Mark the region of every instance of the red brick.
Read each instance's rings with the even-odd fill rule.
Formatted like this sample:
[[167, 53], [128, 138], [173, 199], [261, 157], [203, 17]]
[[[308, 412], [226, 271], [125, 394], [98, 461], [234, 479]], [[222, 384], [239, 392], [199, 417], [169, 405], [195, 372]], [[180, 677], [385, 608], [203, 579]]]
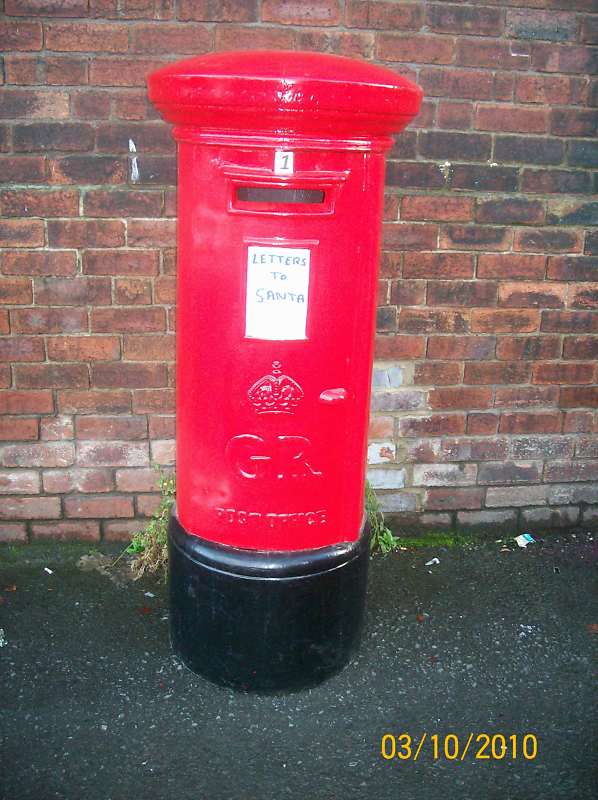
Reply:
[[154, 281], [155, 302], [165, 304], [174, 304], [176, 301], [176, 281], [174, 277], [162, 276]]
[[0, 506], [0, 519], [14, 520], [19, 519], [29, 520], [36, 519], [58, 519], [61, 515], [60, 499], [47, 497], [26, 497], [6, 496]]
[[520, 408], [527, 409], [531, 407], [537, 407], [554, 406], [558, 405], [558, 391], [557, 387], [551, 386], [530, 386], [498, 387], [496, 390], [494, 407], [511, 408]]
[[[148, 418], [149, 422], [149, 435], [150, 439], [154, 439], [175, 438], [176, 432], [176, 421], [174, 416], [151, 416]], [[391, 430], [392, 428], [392, 418], [391, 420]], [[380, 419], [389, 419], [387, 418], [377, 418]], [[373, 436], [371, 432], [369, 436]]]
[[5, 19], [0, 21], [0, 39], [3, 51], [38, 51], [42, 49], [43, 43], [42, 27], [39, 21], [31, 21], [11, 20]]
[[57, 392], [58, 408], [61, 413], [127, 413], [131, 411], [131, 397], [130, 392], [122, 390], [118, 391], [93, 390], [87, 391], [65, 390]]
[[9, 220], [0, 220], [0, 246], [5, 247], [35, 247], [44, 245], [44, 232], [42, 220]]
[[582, 237], [580, 231], [548, 228], [540, 229], [525, 229], [515, 230], [513, 250], [528, 251], [543, 253], [548, 252], [557, 252], [570, 253], [581, 252], [582, 244]]
[[126, 182], [126, 163], [123, 159], [106, 156], [100, 156], [95, 155], [77, 155], [51, 159], [49, 163], [50, 183], [57, 184], [118, 184]]
[[[450, 167], [448, 175], [451, 189], [468, 189], [479, 192], [514, 192], [518, 190], [519, 170], [513, 167], [500, 167], [494, 161], [490, 164], [455, 164]], [[495, 250], [504, 250], [504, 247], [496, 247]], [[488, 229], [483, 235], [489, 236]]]
[[[63, 521], [55, 523], [35, 523], [31, 526], [32, 534], [34, 540], [41, 540], [45, 539], [75, 541], [73, 540], [95, 541], [99, 541], [100, 537], [99, 523], [91, 521], [82, 521], [72, 522]], [[54, 501], [59, 502], [58, 497]]]
[[105, 190], [90, 190], [85, 193], [83, 203], [84, 215], [91, 217], [131, 217], [135, 216], [146, 217], [155, 217], [160, 215], [162, 203], [161, 193], [154, 191], [141, 191]]
[[383, 223], [383, 247], [392, 248], [398, 248], [402, 250], [432, 250], [436, 248], [438, 236], [438, 226], [434, 225], [419, 223]]
[[48, 359], [56, 361], [81, 361], [114, 360], [120, 356], [120, 348], [119, 339], [115, 336], [66, 336], [48, 337], [47, 341], [48, 353]]
[[82, 466], [101, 467], [99, 466], [116, 467], [149, 466], [148, 442], [141, 442], [105, 441], [99, 442], [89, 441], [79, 441], [77, 447], [77, 465]]
[[72, 278], [50, 277], [41, 277], [34, 280], [36, 303], [42, 305], [64, 306], [69, 305], [111, 305], [111, 287], [109, 278], [92, 278], [78, 277]]
[[176, 224], [175, 220], [165, 219], [143, 220], [135, 219], [128, 220], [128, 242], [130, 246], [150, 246], [166, 247], [176, 245]]
[[0, 210], [3, 216], [18, 217], [54, 217], [58, 216], [65, 217], [79, 215], [79, 194], [77, 190], [57, 190], [49, 191], [37, 189], [7, 189], [0, 192]]
[[37, 307], [29, 309], [17, 309], [11, 312], [11, 329], [18, 333], [71, 333], [84, 331], [88, 328], [87, 310], [82, 308], [47, 308]]
[[412, 278], [473, 278], [474, 263], [472, 254], [467, 253], [406, 253], [403, 271], [403, 277]]
[[97, 129], [97, 148], [99, 152], [114, 153], [130, 153], [130, 142], [133, 141], [137, 152], [148, 153], [170, 153], [175, 151], [175, 143], [169, 128], [161, 122], [125, 123], [101, 123]]
[[495, 336], [431, 336], [428, 341], [428, 347], [427, 354], [429, 359], [468, 360], [475, 360], [493, 358], [496, 344]]
[[123, 305], [147, 305], [151, 303], [151, 282], [147, 279], [125, 278], [115, 280], [115, 303]]
[[504, 283], [499, 286], [499, 305], [504, 307], [521, 308], [559, 308], [564, 306], [567, 293], [567, 284], [561, 284], [542, 282], [537, 283], [518, 282], [514, 283]]
[[598, 359], [598, 337], [586, 336], [573, 336], [564, 338], [564, 345], [563, 358], [568, 359]]
[[145, 184], [150, 185], [176, 184], [177, 180], [177, 167], [174, 154], [169, 156], [140, 154], [137, 158], [138, 176], [135, 183], [140, 186]]
[[150, 492], [159, 490], [159, 475], [155, 469], [145, 468], [132, 468], [128, 469], [116, 469], [116, 486], [119, 491], [126, 492]]
[[427, 304], [434, 306], [438, 305], [461, 306], [466, 308], [496, 305], [497, 283], [486, 281], [428, 281]]
[[469, 362], [465, 364], [463, 383], [466, 384], [486, 385], [501, 384], [519, 384], [528, 382], [530, 374], [531, 368], [529, 364], [517, 362], [490, 361], [488, 362]]
[[531, 200], [520, 197], [507, 198], [484, 200], [478, 200], [476, 208], [476, 221], [484, 223], [513, 224], [528, 224], [533, 223], [542, 224], [544, 220], [544, 204], [538, 200]]
[[45, 27], [45, 46], [47, 50], [64, 51], [95, 52], [125, 52], [128, 47], [128, 37], [127, 30], [124, 26], [109, 24], [82, 22], [71, 22], [67, 23], [48, 23]]
[[394, 359], [398, 360], [405, 359], [420, 358], [424, 356], [425, 350], [425, 337], [421, 336], [399, 335], [392, 336], [376, 336], [375, 347], [376, 358], [385, 359]]
[[188, 23], [182, 26], [177, 24], [162, 23], [158, 26], [154, 23], [132, 25], [129, 29], [130, 43], [130, 51], [134, 53], [151, 54], [190, 54], [199, 55], [210, 50], [212, 45], [212, 38], [211, 31], [205, 26]]
[[482, 67], [493, 69], [526, 69], [529, 64], [529, 45], [518, 43], [516, 50], [507, 42], [464, 38], [457, 41], [456, 58], [456, 63], [463, 66]]
[[97, 247], [117, 247], [125, 244], [125, 223], [119, 220], [48, 220], [48, 242], [50, 247], [78, 248]]
[[38, 418], [12, 417], [5, 415], [0, 420], [0, 441], [13, 441], [38, 440]]
[[287, 25], [315, 25], [334, 26], [340, 23], [340, 10], [338, 0], [309, 0], [305, 2], [298, 0], [264, 0], [261, 4], [261, 18], [263, 22], [271, 22]]
[[91, 369], [91, 377], [92, 385], [99, 388], [146, 388], [167, 386], [168, 381], [166, 364], [154, 364], [118, 362], [102, 363], [93, 365]]
[[581, 83], [579, 79], [563, 76], [529, 75], [521, 75], [516, 78], [515, 100], [524, 103], [536, 103], [551, 106], [563, 104], [578, 103], [582, 101]]
[[533, 370], [533, 382], [540, 384], [588, 384], [593, 382], [595, 373], [595, 367], [594, 363], [550, 362], [535, 364]]
[[165, 334], [163, 335], [125, 335], [124, 340], [124, 358], [131, 361], [173, 361], [175, 356], [175, 337], [171, 334]]
[[40, 439], [47, 441], [61, 441], [74, 438], [74, 428], [72, 418], [67, 416], [55, 416], [40, 419]]
[[594, 281], [598, 275], [598, 257], [580, 256], [575, 257], [559, 256], [549, 256], [548, 260], [547, 277], [554, 280], [579, 281]]
[[84, 151], [93, 149], [94, 139], [94, 129], [86, 123], [70, 123], [66, 122], [54, 123], [40, 122], [31, 124], [15, 125], [13, 129], [13, 149], [17, 152], [64, 151]]
[[440, 310], [435, 308], [419, 309], [402, 308], [400, 312], [399, 327], [400, 332], [417, 333], [437, 332], [446, 333], [450, 332], [463, 333], [468, 329], [468, 321], [467, 312]]
[[446, 129], [451, 129], [466, 130], [472, 128], [473, 114], [473, 104], [466, 102], [445, 101], [441, 100], [438, 105], [438, 127]]
[[582, 75], [595, 72], [595, 56], [594, 49], [590, 47], [568, 45], [559, 45], [552, 43], [535, 43], [532, 52], [532, 66], [534, 71], [541, 72], [578, 73]]
[[552, 411], [550, 412], [536, 412], [532, 413], [518, 412], [506, 412], [501, 415], [499, 429], [500, 433], [560, 433], [562, 420], [560, 411]]
[[30, 279], [24, 278], [0, 278], [0, 302], [4, 305], [24, 305], [33, 303], [32, 283]]
[[[12, 469], [0, 471], [0, 496], [3, 495], [23, 493], [30, 494], [38, 494], [40, 490], [39, 476], [38, 472]], [[4, 531], [5, 525], [0, 528], [0, 540], [7, 540], [4, 536]]]
[[108, 118], [110, 115], [110, 97], [107, 92], [91, 91], [79, 91], [71, 94], [71, 101], [72, 115], [74, 118], [87, 120], [99, 120]]
[[479, 412], [477, 413], [470, 413], [467, 417], [467, 433], [473, 435], [492, 435], [496, 433], [498, 428], [498, 416], [490, 413]]
[[138, 58], [120, 58], [96, 57], [90, 62], [89, 84], [105, 86], [145, 86], [146, 78], [148, 74], [165, 65], [160, 59]]
[[399, 419], [399, 435], [403, 437], [436, 436], [447, 435], [456, 435], [464, 433], [465, 429], [465, 414], [434, 414], [426, 417], [403, 417]]
[[568, 461], [566, 462], [554, 462], [546, 464], [545, 475], [545, 481], [549, 483], [556, 482], [584, 481], [595, 483], [598, 479], [598, 460], [594, 461], [583, 460], [575, 462]]
[[0, 392], [0, 414], [44, 414], [53, 412], [53, 400], [51, 391], [15, 391], [9, 390]]
[[184, 21], [190, 20], [212, 22], [253, 22], [258, 20], [257, 7], [257, 0], [229, 0], [223, 3], [210, 0], [179, 0], [177, 18]]
[[44, 492], [52, 494], [61, 494], [71, 492], [95, 493], [112, 491], [114, 487], [111, 471], [107, 469], [70, 469], [68, 470], [47, 470], [43, 472], [43, 482]]
[[88, 369], [85, 365], [71, 364], [37, 364], [33, 365], [18, 365], [13, 368], [16, 388], [83, 388], [89, 385]]
[[582, 387], [563, 387], [560, 391], [560, 405], [564, 408], [589, 407], [594, 408], [598, 407], [598, 386], [584, 386]]
[[27, 542], [27, 529], [26, 524], [22, 524], [16, 523], [12, 524], [8, 523], [0, 524], [0, 542]]
[[401, 219], [406, 220], [468, 221], [472, 218], [473, 204], [473, 198], [452, 197], [427, 195], [422, 196], [415, 195], [403, 197], [401, 204]]
[[102, 308], [92, 309], [92, 315], [91, 328], [94, 333], [148, 333], [153, 331], [160, 332], [165, 330], [165, 317], [164, 310], [160, 308], [123, 308], [114, 309]]
[[4, 467], [51, 467], [70, 466], [74, 460], [74, 447], [72, 443], [37, 443], [22, 443], [11, 445], [5, 445], [0, 448], [0, 465]]
[[576, 311], [551, 311], [547, 310], [542, 312], [542, 320], [541, 331], [588, 333], [598, 332], [598, 315], [592, 312]]
[[[571, 286], [568, 302], [568, 305], [573, 308], [590, 309], [598, 309], [598, 284], [585, 284], [580, 286]], [[596, 276], [598, 277], [598, 272]]]
[[421, 69], [418, 82], [427, 96], [432, 96], [460, 98], [476, 100], [488, 100], [493, 98], [493, 82], [491, 73], [484, 71], [480, 71], [439, 68], [426, 68]]
[[590, 191], [590, 174], [580, 170], [542, 170], [524, 169], [522, 175], [522, 190], [526, 192], [533, 192], [545, 194], [552, 193], [582, 193]]
[[7, 55], [4, 58], [4, 82], [7, 84], [24, 85], [34, 85], [40, 83], [38, 75], [40, 62], [39, 56], [37, 55], [13, 55], [15, 56]]
[[551, 133], [557, 136], [564, 136], [595, 137], [598, 120], [598, 111], [591, 109], [576, 109], [568, 108], [566, 109], [552, 109], [550, 128]]
[[487, 389], [464, 387], [447, 387], [449, 388], [434, 389], [429, 392], [429, 404], [431, 409], [481, 409], [490, 407], [492, 404], [492, 389]]
[[86, 275], [120, 275], [124, 276], [145, 275], [151, 276], [158, 274], [159, 262], [157, 251], [125, 250], [114, 251], [108, 250], [88, 250], [83, 255], [83, 270]]
[[45, 251], [15, 252], [5, 251], [2, 255], [1, 270], [4, 274], [40, 276], [46, 275], [51, 276], [71, 276], [75, 274], [77, 269], [76, 253], [71, 251]]
[[152, 463], [164, 466], [174, 465], [175, 461], [175, 440], [168, 440], [162, 441], [152, 440], [150, 443], [151, 457]]
[[443, 33], [452, 33], [468, 35], [491, 36], [499, 36], [503, 29], [502, 14], [500, 9], [452, 5], [433, 5], [426, 8], [426, 22], [431, 31]]
[[134, 440], [147, 438], [147, 422], [145, 417], [141, 416], [90, 416], [77, 416], [76, 425], [77, 436], [79, 439], [98, 440]]
[[0, 309], [0, 334], [8, 334], [10, 331], [8, 311]]
[[424, 507], [429, 510], [464, 509], [478, 509], [482, 507], [483, 493], [484, 490], [480, 488], [462, 488], [454, 489], [434, 488], [427, 491], [427, 499]]
[[418, 152], [426, 159], [449, 159], [457, 161], [463, 160], [470, 161], [485, 161], [489, 159], [492, 145], [490, 136], [486, 134], [451, 132], [435, 130], [421, 132], [418, 139]]
[[545, 273], [546, 257], [540, 256], [514, 255], [515, 254], [480, 254], [478, 260], [477, 277], [484, 278], [523, 279], [531, 278], [542, 279]]
[[473, 331], [483, 333], [500, 333], [531, 332], [539, 329], [539, 312], [534, 310], [485, 310], [472, 310], [471, 325]]
[[400, 162], [389, 161], [386, 166], [386, 184], [389, 186], [398, 186], [403, 189], [407, 187], [413, 187], [429, 189], [440, 188], [444, 187], [445, 183], [445, 179], [442, 173], [435, 164]]
[[565, 413], [564, 417], [563, 428], [563, 433], [577, 433], [592, 432], [593, 412], [589, 411], [570, 411]]
[[576, 15], [572, 13], [552, 10], [527, 9], [508, 9], [506, 16], [506, 34], [510, 37], [526, 39], [541, 39], [555, 41], [576, 40], [577, 20]]
[[11, 16], [31, 16], [39, 14], [43, 16], [76, 17], [87, 14], [87, 0], [5, 0], [5, 13]]
[[293, 49], [295, 35], [293, 30], [274, 27], [259, 26], [258, 27], [233, 25], [217, 26], [215, 33], [215, 50], [268, 50]]
[[501, 337], [498, 341], [496, 351], [496, 357], [500, 359], [509, 360], [532, 360], [541, 359], [558, 358], [560, 353], [560, 338], [556, 336], [538, 336], [536, 337]]
[[11, 338], [0, 338], [0, 361], [11, 362], [27, 362], [44, 361], [45, 357], [43, 339], [35, 337], [27, 337], [22, 336]]
[[415, 385], [424, 385], [435, 386], [456, 384], [461, 381], [461, 368], [459, 364], [454, 362], [446, 362], [425, 361], [415, 365], [414, 381]]
[[4, 89], [0, 95], [0, 118], [9, 119], [23, 118], [28, 120], [45, 118], [52, 119], [66, 119], [69, 115], [69, 96], [67, 92], [55, 90], [41, 90], [37, 89]]
[[440, 64], [450, 64], [453, 58], [454, 42], [453, 37], [433, 36], [403, 36], [391, 34], [381, 34], [378, 36], [377, 57], [383, 61], [399, 61], [413, 63]]
[[141, 389], [133, 391], [133, 411], [139, 414], [146, 413], [150, 414], [157, 413], [174, 413], [175, 409], [175, 394], [173, 389], [168, 388], [166, 389]]
[[157, 509], [160, 503], [160, 494], [148, 494], [139, 496], [136, 503], [137, 509], [137, 515], [141, 517], [151, 517]]
[[346, 5], [346, 25], [350, 27], [357, 27], [374, 29], [399, 30], [419, 30], [423, 23], [423, 9], [416, 4], [399, 4], [392, 2], [372, 2], [368, 0], [350, 0]]
[[45, 60], [45, 65], [46, 82], [50, 85], [65, 85], [70, 86], [83, 85], [88, 82], [88, 64], [86, 58], [76, 57], [50, 57]]
[[460, 225], [448, 225], [441, 230], [440, 237], [440, 247], [444, 249], [479, 250], [507, 250], [510, 243], [510, 232], [508, 228], [496, 227], [487, 227], [479, 225], [464, 226]]
[[425, 302], [425, 298], [426, 282], [422, 280], [418, 281], [402, 280], [390, 281], [390, 300], [391, 304], [408, 306], [421, 305]]
[[502, 104], [490, 105], [479, 105], [475, 117], [475, 127], [480, 130], [531, 133], [545, 133], [548, 129], [548, 109], [524, 108], [519, 106]]
[[134, 517], [132, 498], [118, 496], [114, 496], [88, 497], [67, 496], [64, 500], [65, 516], [75, 518], [87, 518]]
[[46, 162], [44, 156], [11, 156], [0, 156], [0, 181], [4, 183], [36, 183], [45, 182], [46, 178]]

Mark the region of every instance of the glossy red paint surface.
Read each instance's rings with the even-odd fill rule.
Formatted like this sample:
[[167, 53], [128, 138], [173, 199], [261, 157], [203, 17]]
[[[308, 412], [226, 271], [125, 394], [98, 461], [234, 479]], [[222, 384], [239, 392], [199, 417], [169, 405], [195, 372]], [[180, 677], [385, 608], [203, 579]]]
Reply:
[[243, 548], [284, 551], [320, 547], [357, 538], [362, 525], [365, 468], [385, 150], [390, 146], [389, 134], [403, 127], [417, 113], [421, 90], [387, 70], [333, 56], [295, 53], [230, 53], [204, 57], [167, 67], [149, 77], [150, 96], [167, 119], [177, 123], [179, 170], [177, 336], [177, 512], [184, 529], [207, 539]]

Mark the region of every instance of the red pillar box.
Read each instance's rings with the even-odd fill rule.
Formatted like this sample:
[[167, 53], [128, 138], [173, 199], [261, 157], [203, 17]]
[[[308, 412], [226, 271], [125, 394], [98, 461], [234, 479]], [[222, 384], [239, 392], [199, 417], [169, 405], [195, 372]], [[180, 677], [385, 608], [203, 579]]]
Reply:
[[364, 514], [364, 482], [385, 152], [391, 144], [390, 134], [404, 128], [420, 109], [421, 89], [386, 68], [335, 56], [296, 52], [215, 53], [173, 64], [149, 76], [149, 96], [166, 120], [175, 124], [179, 168], [177, 339], [177, 502], [170, 529], [171, 636], [174, 650], [190, 668], [219, 683], [255, 689], [285, 689], [313, 684], [344, 666], [358, 639], [364, 607], [368, 558], [368, 532]]

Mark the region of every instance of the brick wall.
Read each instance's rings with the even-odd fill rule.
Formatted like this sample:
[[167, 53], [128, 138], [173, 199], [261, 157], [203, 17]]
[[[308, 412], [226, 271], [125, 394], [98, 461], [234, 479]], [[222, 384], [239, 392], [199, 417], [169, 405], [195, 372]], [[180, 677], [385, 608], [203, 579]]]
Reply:
[[598, 258], [596, 183], [596, 41], [598, 29], [595, 0], [488, 0], [482, 3], [263, 0], [5, 0], [0, 25], [4, 85], [0, 89], [0, 243], [3, 249], [0, 264], [0, 540], [55, 537], [122, 538], [153, 510], [156, 500], [153, 463], [173, 465], [174, 410], [175, 156], [169, 133], [147, 102], [143, 76], [164, 62], [216, 49], [267, 48], [312, 49], [375, 60], [417, 80], [427, 97], [417, 122], [399, 138], [389, 161], [369, 472], [385, 508], [407, 523], [438, 525], [512, 522], [531, 528], [598, 520]]

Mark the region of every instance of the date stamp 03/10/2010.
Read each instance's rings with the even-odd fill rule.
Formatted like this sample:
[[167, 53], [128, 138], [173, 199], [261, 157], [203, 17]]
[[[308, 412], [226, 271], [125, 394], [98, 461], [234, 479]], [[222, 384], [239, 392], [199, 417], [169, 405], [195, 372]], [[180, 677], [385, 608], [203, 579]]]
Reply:
[[519, 760], [532, 761], [537, 758], [539, 751], [539, 744], [537, 736], [531, 733], [516, 734], [488, 733], [470, 733], [460, 736], [454, 733], [443, 734], [423, 732], [416, 737], [404, 732], [397, 734], [384, 733], [381, 738], [380, 755], [384, 760], [415, 761], [425, 757], [433, 760], [462, 761], [468, 760], [485, 761]]

